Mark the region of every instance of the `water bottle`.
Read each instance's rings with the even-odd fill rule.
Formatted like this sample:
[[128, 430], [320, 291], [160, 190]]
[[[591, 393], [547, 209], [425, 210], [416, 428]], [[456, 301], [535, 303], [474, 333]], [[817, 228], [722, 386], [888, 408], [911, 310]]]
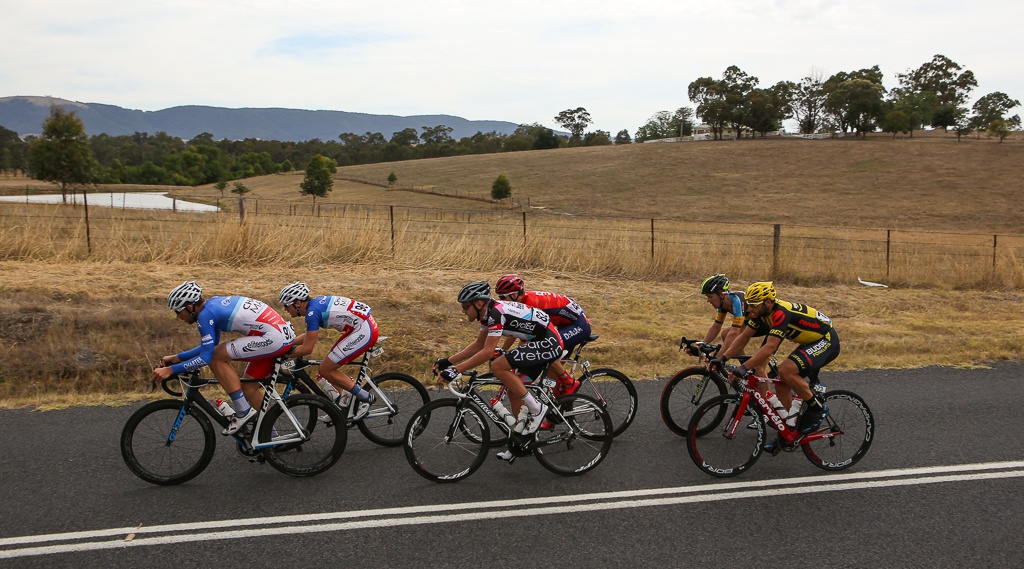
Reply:
[[782, 419], [786, 419], [789, 414], [787, 410], [783, 406], [775, 393], [771, 393], [767, 400], [772, 406], [776, 412]]
[[787, 426], [791, 428], [795, 428], [797, 423], [799, 412], [803, 402], [802, 398], [801, 398], [794, 393], [792, 401], [788, 414], [788, 419], [786, 422]]
[[496, 415], [510, 427], [515, 426], [515, 419], [510, 411], [499, 401], [493, 403], [492, 407]]
[[344, 409], [348, 407], [352, 396], [351, 392], [347, 391], [343, 391], [337, 396], [336, 403], [340, 408]]
[[337, 401], [339, 397], [339, 394], [336, 388], [322, 376], [317, 379], [317, 384], [325, 393], [328, 399], [332, 401]]
[[224, 416], [228, 418], [234, 418], [235, 412], [231, 405], [225, 401], [221, 399], [217, 399], [215, 402], [215, 406], [218, 411]]

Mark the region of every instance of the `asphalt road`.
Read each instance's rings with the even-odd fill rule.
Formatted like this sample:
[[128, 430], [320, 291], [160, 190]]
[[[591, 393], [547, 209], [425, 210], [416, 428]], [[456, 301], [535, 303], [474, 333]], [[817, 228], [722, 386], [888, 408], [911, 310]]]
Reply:
[[798, 453], [767, 456], [738, 478], [717, 481], [700, 472], [688, 458], [683, 441], [663, 426], [657, 408], [663, 381], [641, 381], [638, 421], [615, 442], [607, 459], [592, 472], [577, 478], [559, 478], [528, 457], [510, 465], [491, 458], [472, 477], [450, 486], [431, 483], [412, 472], [401, 449], [378, 448], [352, 429], [346, 453], [332, 470], [311, 479], [293, 479], [265, 465], [247, 463], [221, 438], [212, 465], [190, 483], [159, 488], [137, 478], [124, 466], [118, 448], [120, 429], [137, 406], [77, 408], [63, 411], [0, 411], [0, 567], [80, 567], [84, 568], [229, 566], [380, 567], [609, 567], [825, 565], [832, 567], [1021, 567], [1024, 561], [1024, 437], [1020, 434], [1024, 363], [1001, 363], [985, 370], [931, 369], [829, 373], [823, 379], [831, 389], [854, 390], [870, 404], [878, 425], [874, 444], [862, 462], [837, 475], [816, 469]]

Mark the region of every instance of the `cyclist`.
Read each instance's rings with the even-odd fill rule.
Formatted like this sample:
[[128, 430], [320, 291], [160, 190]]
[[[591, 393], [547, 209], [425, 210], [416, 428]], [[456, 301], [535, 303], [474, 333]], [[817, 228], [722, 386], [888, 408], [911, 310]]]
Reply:
[[[320, 296], [311, 298], [308, 286], [302, 282], [294, 282], [282, 288], [279, 299], [288, 315], [295, 319], [301, 314], [305, 314], [306, 331], [295, 339], [295, 348], [288, 357], [301, 357], [312, 353], [321, 328], [331, 328], [342, 333], [320, 365], [318, 380], [325, 379], [339, 394], [347, 390], [360, 402], [354, 419], [358, 419], [365, 415], [375, 398], [372, 392], [361, 389], [351, 377], [343, 372], [340, 367], [353, 361], [376, 343], [379, 333], [377, 324], [367, 304], [342, 296]], [[340, 394], [334, 400], [340, 404]]]
[[[706, 296], [707, 300], [716, 310], [716, 315], [714, 321], [703, 339], [703, 343], [711, 343], [721, 331], [722, 351], [727, 350], [730, 345], [730, 341], [739, 335], [744, 325], [746, 304], [743, 292], [729, 292], [730, 280], [723, 274], [719, 273], [706, 278], [702, 282], [700, 286], [700, 293]], [[699, 355], [699, 351], [694, 345], [686, 345], [686, 352], [694, 356]], [[729, 315], [733, 316], [731, 326], [723, 330], [724, 324]]]
[[[436, 360], [434, 370], [439, 370], [442, 381], [453, 381], [463, 371], [475, 368], [485, 362], [490, 362], [490, 370], [507, 389], [513, 416], [517, 418], [514, 428], [515, 433], [530, 434], [536, 431], [548, 409], [547, 405], [540, 402], [530, 393], [513, 369], [536, 378], [544, 366], [559, 359], [563, 352], [562, 340], [546, 313], [518, 303], [495, 300], [490, 297], [490, 285], [485, 281], [476, 281], [463, 286], [458, 295], [458, 300], [469, 322], [481, 322], [480, 332], [475, 341], [454, 355]], [[519, 346], [496, 357], [495, 351], [502, 336], [521, 339]], [[507, 451], [498, 457], [508, 461], [512, 455]]]
[[[588, 340], [591, 335], [591, 326], [581, 306], [571, 298], [550, 292], [525, 291], [525, 282], [518, 274], [508, 274], [497, 280], [495, 290], [499, 299], [522, 303], [530, 307], [537, 308], [547, 313], [560, 336], [565, 350], [571, 350], [580, 343]], [[558, 382], [555, 389], [555, 396], [573, 393], [578, 389], [580, 383], [563, 368], [560, 358], [549, 366], [548, 375]], [[514, 339], [509, 338], [503, 347], [507, 349]]]
[[[202, 343], [189, 350], [173, 355], [164, 356], [160, 362], [164, 365], [153, 370], [151, 381], [163, 380], [174, 374], [196, 370], [207, 365], [229, 396], [235, 412], [234, 417], [222, 432], [226, 435], [235, 433], [258, 413], [252, 406], [261, 402], [260, 390], [255, 382], [241, 382], [230, 361], [247, 361], [244, 378], [264, 379], [272, 372], [275, 359], [290, 350], [295, 336], [292, 326], [264, 302], [243, 296], [215, 296], [204, 300], [201, 286], [193, 281], [186, 281], [171, 291], [167, 298], [168, 306], [179, 319], [190, 324], [197, 324]], [[245, 335], [220, 344], [221, 332], [239, 332]]]
[[733, 342], [728, 350], [719, 356], [719, 364], [737, 354], [750, 338], [759, 334], [767, 334], [766, 343], [745, 363], [732, 372], [741, 377], [747, 374], [749, 369], [764, 366], [785, 338], [799, 345], [778, 367], [780, 377], [790, 389], [779, 386], [777, 395], [784, 408], [790, 408], [793, 391], [807, 403], [807, 410], [800, 416], [796, 427], [799, 433], [806, 434], [817, 428], [828, 412], [825, 402], [815, 395], [808, 382], [817, 383], [819, 371], [838, 356], [840, 351], [839, 337], [829, 318], [812, 307], [796, 303], [778, 300], [773, 282], [755, 282], [748, 287], [745, 294], [748, 307], [748, 317], [743, 331]]

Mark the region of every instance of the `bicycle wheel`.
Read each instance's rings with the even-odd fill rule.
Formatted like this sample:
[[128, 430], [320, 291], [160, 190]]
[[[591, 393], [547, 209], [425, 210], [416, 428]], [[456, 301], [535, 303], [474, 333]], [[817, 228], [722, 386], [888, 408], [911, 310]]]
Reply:
[[636, 388], [630, 379], [623, 373], [611, 368], [601, 368], [591, 370], [579, 379], [581, 384], [577, 392], [593, 398], [605, 406], [611, 418], [613, 427], [612, 435], [617, 437], [629, 427], [635, 418], [638, 406], [638, 400]]
[[356, 422], [356, 426], [367, 439], [382, 446], [393, 447], [402, 445], [405, 428], [412, 413], [430, 401], [430, 396], [425, 387], [415, 378], [404, 373], [388, 372], [370, 379], [376, 386], [379, 392], [368, 386], [363, 388], [373, 390], [377, 398], [363, 419]]
[[[742, 416], [737, 416], [742, 397], [736, 394], [713, 397], [697, 408], [687, 428], [687, 446], [690, 457], [699, 468], [708, 474], [718, 477], [729, 477], [738, 475], [751, 467], [761, 455], [766, 435], [766, 428], [760, 410], [750, 403]], [[752, 418], [755, 428], [748, 428]]]
[[829, 412], [817, 433], [828, 434], [825, 438], [810, 441], [801, 445], [804, 455], [816, 466], [825, 470], [834, 471], [846, 469], [858, 462], [867, 452], [873, 439], [875, 425], [871, 411], [863, 400], [852, 392], [839, 390], [826, 393], [824, 397]]
[[189, 406], [185, 412], [185, 402], [167, 399], [153, 402], [144, 406], [131, 415], [122, 430], [120, 444], [123, 459], [132, 472], [147, 482], [162, 485], [178, 484], [194, 478], [208, 466], [214, 455], [216, 444], [216, 435], [209, 419], [197, 406]]
[[580, 475], [596, 467], [607, 455], [614, 437], [612, 421], [606, 407], [596, 400], [587, 396], [578, 393], [562, 396], [557, 399], [558, 409], [548, 410], [547, 419], [554, 427], [550, 430], [537, 430], [534, 454], [543, 467], [559, 475], [568, 476]]
[[[716, 375], [710, 374], [706, 368], [697, 366], [684, 369], [671, 378], [663, 389], [660, 402], [661, 415], [664, 422], [672, 432], [683, 437], [687, 436], [687, 429], [694, 412], [702, 403], [716, 396], [727, 394], [727, 385]], [[698, 434], [704, 435], [706, 431]]]
[[436, 482], [455, 482], [468, 476], [480, 467], [484, 461], [489, 448], [489, 429], [485, 418], [477, 409], [460, 400], [452, 399], [438, 399], [420, 408], [411, 417], [405, 432], [404, 445], [406, 458], [415, 471], [423, 477]]
[[257, 444], [292, 440], [296, 442], [271, 446], [262, 449], [263, 456], [276, 469], [291, 476], [308, 477], [324, 472], [336, 463], [344, 451], [347, 440], [347, 431], [343, 416], [336, 406], [322, 397], [306, 394], [295, 394], [282, 401], [297, 421], [292, 420], [281, 405], [273, 405], [262, 419], [258, 434]]

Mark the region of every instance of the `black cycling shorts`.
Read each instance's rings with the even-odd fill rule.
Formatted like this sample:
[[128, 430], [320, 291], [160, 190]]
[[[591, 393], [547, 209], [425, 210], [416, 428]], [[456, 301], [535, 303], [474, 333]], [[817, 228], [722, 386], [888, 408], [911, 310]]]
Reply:
[[563, 348], [559, 337], [550, 336], [543, 339], [522, 343], [514, 349], [505, 353], [505, 357], [511, 368], [515, 369], [520, 373], [525, 374], [535, 380], [549, 363], [562, 358]]
[[813, 343], [800, 346], [790, 354], [787, 359], [792, 360], [797, 365], [800, 375], [809, 380], [812, 384], [817, 383], [819, 370], [835, 359], [840, 354], [840, 345], [837, 332], [833, 328], [825, 337]]

